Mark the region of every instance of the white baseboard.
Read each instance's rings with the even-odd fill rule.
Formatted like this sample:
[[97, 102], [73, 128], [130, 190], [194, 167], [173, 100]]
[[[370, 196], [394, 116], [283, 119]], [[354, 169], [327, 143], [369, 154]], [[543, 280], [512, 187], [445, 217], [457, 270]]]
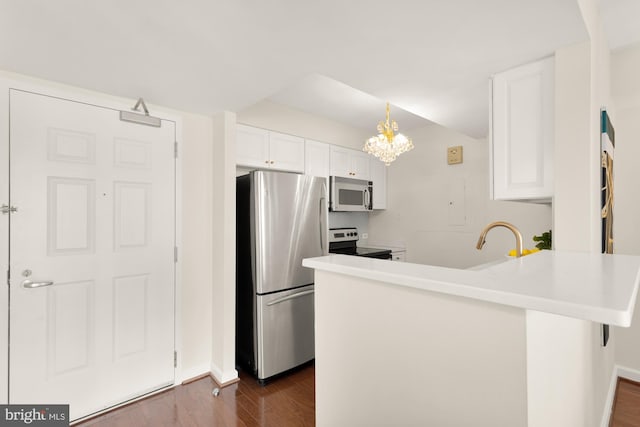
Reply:
[[183, 368], [178, 379], [177, 378], [176, 384], [180, 384], [188, 380], [199, 377], [203, 375], [208, 375], [210, 372], [210, 368], [207, 364], [203, 364], [198, 366], [187, 368]]
[[229, 383], [235, 382], [238, 378], [238, 374], [237, 370], [233, 369], [224, 372], [217, 366], [212, 362], [210, 367], [210, 371], [213, 378], [218, 384], [223, 386]]
[[640, 383], [640, 371], [615, 364], [612, 374], [606, 400], [601, 423], [601, 427], [608, 427], [610, 422], [610, 417], [612, 412], [618, 377], [623, 378]]
[[637, 382], [640, 382], [640, 371], [630, 368], [617, 365], [616, 364], [617, 376]]

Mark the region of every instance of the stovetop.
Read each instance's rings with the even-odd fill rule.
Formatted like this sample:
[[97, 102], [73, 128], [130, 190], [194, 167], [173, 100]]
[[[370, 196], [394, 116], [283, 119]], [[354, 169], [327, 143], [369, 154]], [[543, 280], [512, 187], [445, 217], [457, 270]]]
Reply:
[[329, 253], [370, 257], [391, 258], [391, 250], [387, 249], [360, 247], [356, 245], [359, 238], [358, 232], [356, 228], [330, 228], [329, 245]]

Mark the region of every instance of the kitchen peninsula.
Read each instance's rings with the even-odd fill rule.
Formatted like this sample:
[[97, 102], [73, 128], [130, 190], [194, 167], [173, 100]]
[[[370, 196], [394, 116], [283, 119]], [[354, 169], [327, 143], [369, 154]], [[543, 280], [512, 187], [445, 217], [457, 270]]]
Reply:
[[[575, 425], [576, 414], [565, 414], [571, 399], [582, 399], [585, 383], [580, 373], [596, 371], [597, 357], [586, 357], [594, 345], [591, 332], [601, 323], [625, 327], [630, 325], [637, 293], [640, 257], [548, 251], [465, 270], [335, 255], [304, 260], [302, 265], [315, 269], [316, 349], [316, 420], [318, 426], [349, 425], [449, 425], [500, 426]], [[592, 414], [584, 414], [585, 421], [593, 418]]]

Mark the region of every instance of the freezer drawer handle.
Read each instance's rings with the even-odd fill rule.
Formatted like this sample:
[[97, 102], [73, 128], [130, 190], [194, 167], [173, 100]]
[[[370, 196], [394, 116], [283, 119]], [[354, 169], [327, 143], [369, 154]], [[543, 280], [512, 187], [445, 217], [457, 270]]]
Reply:
[[288, 300], [304, 296], [309, 294], [313, 294], [315, 290], [306, 290], [308, 291], [304, 291], [286, 296], [269, 302], [265, 305], [270, 306], [271, 306]]

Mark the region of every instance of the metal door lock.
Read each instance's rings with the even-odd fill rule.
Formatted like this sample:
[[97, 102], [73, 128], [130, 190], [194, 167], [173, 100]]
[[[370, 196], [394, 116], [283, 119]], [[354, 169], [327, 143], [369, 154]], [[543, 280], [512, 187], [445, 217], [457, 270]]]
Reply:
[[17, 207], [15, 207], [3, 204], [0, 208], [0, 212], [3, 214], [15, 213], [18, 210]]
[[28, 269], [26, 269], [22, 272], [22, 276], [25, 277], [30, 277], [32, 275], [32, 271]]

